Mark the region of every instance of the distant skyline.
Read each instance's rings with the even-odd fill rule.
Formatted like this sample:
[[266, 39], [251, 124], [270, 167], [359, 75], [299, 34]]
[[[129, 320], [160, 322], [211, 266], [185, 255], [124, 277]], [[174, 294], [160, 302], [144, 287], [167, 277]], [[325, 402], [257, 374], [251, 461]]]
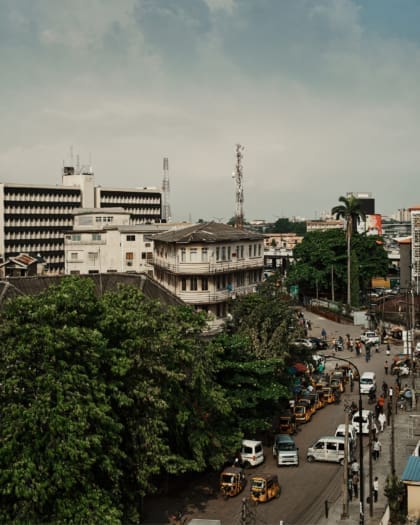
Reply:
[[71, 0], [0, 0], [1, 109], [0, 150], [0, 182], [53, 185], [60, 184], [63, 161], [69, 162], [71, 148], [82, 164], [93, 164], [96, 185], [122, 187], [162, 186], [164, 157], [169, 157], [170, 203], [174, 220], [228, 220], [235, 214], [235, 144], [243, 144], [244, 215], [247, 220], [298, 216], [315, 219], [338, 204], [339, 197], [349, 192], [371, 192], [378, 211], [386, 216], [420, 203], [420, 2], [416, 0], [148, 0]]

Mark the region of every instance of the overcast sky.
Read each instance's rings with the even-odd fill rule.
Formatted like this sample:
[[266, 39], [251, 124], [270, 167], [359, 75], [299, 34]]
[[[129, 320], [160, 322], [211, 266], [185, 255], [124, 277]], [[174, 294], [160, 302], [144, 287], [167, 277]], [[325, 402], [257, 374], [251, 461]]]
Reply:
[[232, 175], [235, 164], [235, 143], [244, 145], [244, 217], [272, 220], [282, 216], [315, 218], [337, 205], [339, 196], [351, 191], [373, 193], [377, 212], [387, 215], [420, 202], [420, 1], [411, 0], [0, 0], [0, 115], [0, 182], [60, 185], [63, 161], [69, 161], [71, 148], [82, 164], [93, 163], [96, 185], [120, 187], [162, 186], [164, 156], [169, 158], [170, 202], [174, 219], [214, 219], [227, 221], [235, 212], [235, 184]]

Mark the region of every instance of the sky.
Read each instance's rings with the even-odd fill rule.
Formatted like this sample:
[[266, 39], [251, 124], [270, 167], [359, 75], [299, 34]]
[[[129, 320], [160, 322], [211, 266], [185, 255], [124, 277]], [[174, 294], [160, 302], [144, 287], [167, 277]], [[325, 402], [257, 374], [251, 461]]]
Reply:
[[387, 215], [420, 203], [420, 0], [0, 0], [0, 182], [47, 185], [61, 184], [62, 165], [79, 156], [80, 164], [92, 164], [97, 185], [108, 187], [162, 187], [164, 156], [169, 158], [170, 204], [174, 220], [228, 220], [235, 214], [235, 144], [243, 145], [244, 218], [273, 221], [281, 217], [318, 218], [330, 211], [347, 192], [371, 192], [376, 201], [376, 212]]

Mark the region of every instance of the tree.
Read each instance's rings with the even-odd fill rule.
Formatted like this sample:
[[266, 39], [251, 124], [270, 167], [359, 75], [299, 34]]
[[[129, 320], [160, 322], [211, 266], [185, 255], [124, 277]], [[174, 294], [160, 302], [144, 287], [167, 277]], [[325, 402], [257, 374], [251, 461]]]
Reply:
[[109, 395], [117, 385], [106, 374], [104, 363], [118, 360], [117, 352], [108, 349], [106, 340], [96, 328], [102, 309], [94, 293], [93, 281], [87, 280], [80, 282], [71, 278], [35, 297], [19, 297], [7, 305], [3, 313], [0, 328], [0, 368], [1, 372], [0, 407], [0, 492], [1, 496], [0, 519], [1, 523], [68, 523], [119, 524], [122, 515], [118, 505], [118, 487], [121, 476], [120, 425], [113, 416]]
[[290, 345], [291, 341], [302, 335], [302, 327], [298, 324], [296, 314], [282, 294], [275, 279], [270, 278], [258, 287], [257, 293], [239, 297], [232, 302], [232, 317], [231, 336], [224, 335], [218, 340], [225, 351], [220, 359], [218, 381], [226, 390], [226, 395], [231, 401], [234, 411], [232, 415], [232, 425], [239, 430], [253, 435], [258, 431], [271, 429], [273, 418], [279, 411], [282, 406], [288, 405], [288, 401], [292, 394], [293, 378], [288, 369], [297, 362], [310, 360], [310, 352], [303, 348], [295, 348]]
[[346, 222], [347, 259], [347, 303], [349, 307], [352, 305], [351, 286], [351, 240], [352, 236], [357, 230], [357, 225], [360, 220], [365, 218], [365, 214], [361, 207], [361, 203], [353, 194], [348, 197], [341, 196], [339, 200], [342, 204], [334, 207], [332, 210], [332, 214], [336, 216], [336, 218], [343, 218]]
[[[326, 231], [312, 232], [308, 233], [300, 244], [295, 247], [293, 254], [295, 262], [290, 266], [286, 280], [286, 285], [298, 284], [302, 294], [308, 296], [314, 296], [318, 287], [321, 297], [332, 297], [331, 287], [334, 286], [334, 294], [336, 299], [344, 299], [346, 295], [346, 264], [347, 260], [346, 251], [346, 240], [345, 233], [341, 230], [336, 229]], [[352, 250], [351, 260], [353, 277], [352, 281], [354, 302], [358, 301], [360, 291], [363, 296], [369, 287], [373, 276], [387, 276], [388, 260], [387, 254], [379, 237], [362, 235], [357, 233], [352, 236]]]
[[267, 228], [267, 232], [274, 233], [294, 233], [298, 235], [305, 235], [306, 231], [306, 222], [302, 221], [291, 221], [287, 218], [278, 218], [276, 222], [272, 226], [271, 228]]
[[[317, 231], [307, 233], [302, 242], [295, 247], [293, 253], [294, 262], [289, 268], [286, 280], [288, 286], [295, 284], [299, 285], [300, 292], [304, 296], [315, 296], [317, 288], [321, 297], [340, 297], [344, 295], [343, 290], [343, 284], [345, 280], [346, 246], [343, 230], [335, 230]], [[331, 289], [334, 285], [334, 294]]]

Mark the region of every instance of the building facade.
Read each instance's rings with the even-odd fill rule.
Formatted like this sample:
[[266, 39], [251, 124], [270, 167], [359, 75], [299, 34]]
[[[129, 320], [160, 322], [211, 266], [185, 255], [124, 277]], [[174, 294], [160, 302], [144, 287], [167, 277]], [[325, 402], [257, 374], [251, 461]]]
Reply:
[[154, 253], [153, 262], [155, 279], [163, 286], [176, 295], [186, 303], [196, 308], [210, 313], [219, 318], [225, 317], [229, 310], [229, 301], [240, 295], [254, 292], [263, 275], [264, 253], [264, 238], [262, 234], [234, 228], [228, 225], [211, 222], [172, 230], [153, 236], [154, 244]]
[[414, 207], [410, 209], [411, 213], [411, 229], [412, 233], [411, 256], [411, 282], [414, 290], [417, 295], [420, 291], [420, 207]]
[[0, 262], [23, 253], [36, 257], [42, 257], [46, 264], [46, 274], [63, 274], [65, 269], [64, 235], [73, 228], [73, 211], [83, 208], [121, 207], [130, 213], [130, 224], [156, 223], [161, 221], [161, 191], [156, 188], [138, 188], [124, 189], [95, 187], [93, 171], [89, 168], [77, 168], [73, 166], [65, 166], [62, 173], [62, 186], [23, 185], [6, 183], [0, 183]]
[[153, 242], [149, 236], [166, 230], [172, 226], [168, 223], [141, 224], [135, 225], [130, 224], [132, 217], [130, 213], [122, 208], [107, 208], [82, 209], [74, 211], [74, 225], [72, 231], [65, 234], [64, 242], [65, 264], [65, 274], [120, 273], [146, 273], [153, 277], [153, 267], [151, 263], [153, 258]]

